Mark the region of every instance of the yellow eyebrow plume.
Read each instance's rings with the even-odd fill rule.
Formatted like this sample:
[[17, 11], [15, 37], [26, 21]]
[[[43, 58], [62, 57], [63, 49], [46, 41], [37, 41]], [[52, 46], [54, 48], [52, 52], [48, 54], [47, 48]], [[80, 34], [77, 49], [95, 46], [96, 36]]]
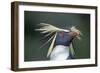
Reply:
[[57, 32], [54, 37], [50, 46], [48, 50], [47, 57], [51, 54], [54, 44], [57, 34]]

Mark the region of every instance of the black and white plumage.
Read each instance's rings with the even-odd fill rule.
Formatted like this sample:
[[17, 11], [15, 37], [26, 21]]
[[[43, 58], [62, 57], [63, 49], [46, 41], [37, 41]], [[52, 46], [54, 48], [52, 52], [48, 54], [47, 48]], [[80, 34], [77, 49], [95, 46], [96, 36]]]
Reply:
[[[43, 34], [45, 33], [49, 33], [46, 35], [45, 36], [45, 37], [51, 35], [53, 32], [54, 34], [54, 36], [53, 34], [45, 44], [44, 42], [44, 45], [51, 41], [52, 41], [50, 47], [48, 49], [47, 57], [50, 57], [50, 60], [62, 60], [71, 59], [75, 58], [75, 54], [72, 43], [73, 38], [77, 37], [79, 40], [81, 39], [78, 35], [82, 34], [81, 33], [79, 30], [74, 27], [74, 26], [69, 29], [71, 30], [63, 29], [59, 28], [54, 26], [50, 24], [45, 23], [41, 23], [38, 25], [42, 27], [38, 29], [34, 29], [37, 31], [41, 31], [39, 32]], [[73, 36], [74, 35], [76, 36]]]

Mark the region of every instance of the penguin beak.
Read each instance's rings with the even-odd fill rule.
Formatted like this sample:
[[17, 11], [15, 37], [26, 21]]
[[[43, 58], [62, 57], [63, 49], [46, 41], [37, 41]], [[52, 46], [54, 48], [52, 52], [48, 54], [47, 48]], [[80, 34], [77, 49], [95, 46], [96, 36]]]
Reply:
[[73, 31], [77, 33], [77, 35], [81, 35], [82, 36], [83, 35], [81, 31], [80, 31], [74, 26], [72, 26], [71, 29], [71, 31]]

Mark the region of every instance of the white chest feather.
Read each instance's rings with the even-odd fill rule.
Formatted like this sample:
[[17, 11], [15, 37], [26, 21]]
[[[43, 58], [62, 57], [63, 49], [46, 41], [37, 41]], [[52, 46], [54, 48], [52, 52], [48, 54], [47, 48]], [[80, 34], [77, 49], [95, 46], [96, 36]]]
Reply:
[[55, 46], [50, 56], [50, 60], [66, 60], [69, 56], [69, 47], [61, 45], [56, 45], [58, 46]]

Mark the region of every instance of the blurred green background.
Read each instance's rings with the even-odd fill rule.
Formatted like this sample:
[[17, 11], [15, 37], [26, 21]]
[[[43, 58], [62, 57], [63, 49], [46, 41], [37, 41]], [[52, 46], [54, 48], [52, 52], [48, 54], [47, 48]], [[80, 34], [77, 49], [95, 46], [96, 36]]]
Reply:
[[48, 49], [48, 48], [50, 45], [50, 43], [45, 46], [42, 48], [39, 47], [41, 46], [47, 41], [49, 37], [43, 39], [44, 35], [45, 34], [40, 34], [40, 32], [33, 30], [38, 28], [40, 27], [36, 24], [43, 23], [48, 23], [60, 28], [64, 28], [65, 29], [75, 25], [83, 34], [83, 36], [81, 36], [82, 40], [80, 41], [76, 39], [74, 39], [74, 46], [76, 55], [76, 59], [83, 59], [90, 58], [90, 14], [69, 13], [47, 12], [42, 12], [28, 11], [24, 11], [24, 24], [25, 22], [24, 31], [25, 29], [24, 34], [24, 46], [25, 48], [24, 53], [24, 61], [37, 61], [48, 60], [50, 59], [46, 57]]

